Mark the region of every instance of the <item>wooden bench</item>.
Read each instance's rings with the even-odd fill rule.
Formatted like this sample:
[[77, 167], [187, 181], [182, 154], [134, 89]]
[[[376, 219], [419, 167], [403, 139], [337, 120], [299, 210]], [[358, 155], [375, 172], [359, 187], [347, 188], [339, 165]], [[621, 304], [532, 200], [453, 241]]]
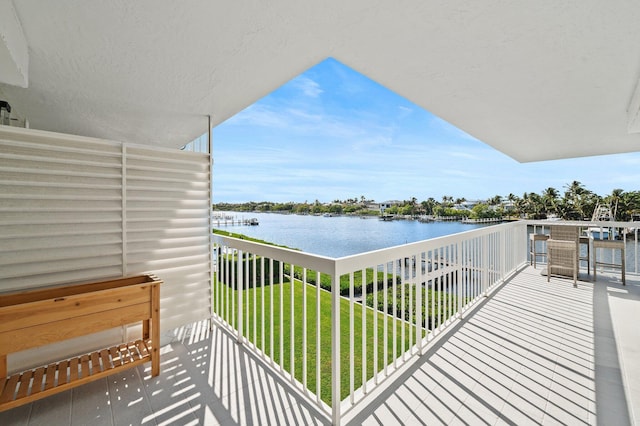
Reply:
[[[159, 375], [159, 285], [163, 282], [151, 274], [85, 284], [61, 286], [0, 294], [0, 412], [104, 377], [119, 371], [151, 361], [153, 377]], [[105, 348], [88, 354], [7, 376], [7, 355], [16, 352], [137, 322], [142, 322], [142, 339]]]

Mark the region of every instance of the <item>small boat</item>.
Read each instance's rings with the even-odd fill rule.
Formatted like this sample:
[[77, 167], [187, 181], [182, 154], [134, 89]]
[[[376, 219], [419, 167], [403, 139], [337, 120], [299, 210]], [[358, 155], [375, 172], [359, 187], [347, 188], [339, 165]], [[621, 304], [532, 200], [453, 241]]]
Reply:
[[[606, 227], [599, 227], [596, 226], [587, 228], [586, 232], [588, 236], [594, 239], [610, 239], [610, 233], [612, 230], [612, 228]], [[612, 239], [615, 239], [616, 235], [615, 229], [613, 229]]]

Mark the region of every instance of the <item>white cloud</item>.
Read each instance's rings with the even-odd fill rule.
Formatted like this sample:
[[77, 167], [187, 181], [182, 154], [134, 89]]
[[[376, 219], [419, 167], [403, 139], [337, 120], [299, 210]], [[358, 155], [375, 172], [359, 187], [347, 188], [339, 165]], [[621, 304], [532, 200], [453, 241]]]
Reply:
[[458, 151], [450, 151], [452, 152], [448, 152], [448, 155], [452, 157], [465, 158], [463, 159], [478, 160], [479, 156], [475, 153]]
[[398, 108], [400, 112], [399, 116], [401, 117], [399, 118], [404, 118], [410, 115], [414, 112], [413, 109], [405, 106], [400, 105]]
[[229, 125], [252, 126], [272, 127], [281, 128], [285, 127], [289, 124], [286, 115], [275, 111], [259, 103], [257, 103], [250, 106], [244, 110], [227, 120], [225, 124]]
[[304, 95], [308, 97], [315, 98], [324, 92], [323, 91], [320, 86], [317, 82], [307, 77], [299, 76], [290, 82], [291, 86], [301, 91]]
[[459, 177], [471, 178], [476, 177], [473, 173], [470, 173], [466, 171], [462, 170], [448, 169], [444, 169], [443, 171], [442, 169], [442, 173], [450, 176]]

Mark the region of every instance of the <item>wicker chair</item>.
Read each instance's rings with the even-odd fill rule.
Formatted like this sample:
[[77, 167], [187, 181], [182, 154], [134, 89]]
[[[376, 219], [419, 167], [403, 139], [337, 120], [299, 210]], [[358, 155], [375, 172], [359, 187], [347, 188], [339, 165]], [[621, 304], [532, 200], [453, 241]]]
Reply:
[[[579, 262], [580, 258], [579, 253], [580, 241], [579, 228], [574, 226], [550, 226], [550, 237], [547, 241], [548, 260], [547, 279], [549, 281], [551, 275], [569, 276], [573, 278], [575, 288], [577, 285], [577, 279], [579, 268]], [[570, 275], [567, 271], [571, 271]]]

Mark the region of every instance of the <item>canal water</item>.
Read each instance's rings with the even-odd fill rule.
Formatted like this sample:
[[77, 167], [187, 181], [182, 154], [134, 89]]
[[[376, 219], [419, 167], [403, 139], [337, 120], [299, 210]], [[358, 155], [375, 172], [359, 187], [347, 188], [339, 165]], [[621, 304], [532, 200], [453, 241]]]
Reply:
[[481, 224], [465, 224], [458, 222], [439, 222], [423, 223], [412, 220], [381, 221], [377, 217], [365, 218], [346, 216], [325, 217], [321, 216], [268, 213], [253, 213], [225, 212], [236, 220], [257, 218], [260, 225], [225, 226], [223, 221], [213, 221], [214, 228], [242, 234], [277, 244], [299, 249], [305, 252], [336, 258], [452, 234], [491, 225]]

